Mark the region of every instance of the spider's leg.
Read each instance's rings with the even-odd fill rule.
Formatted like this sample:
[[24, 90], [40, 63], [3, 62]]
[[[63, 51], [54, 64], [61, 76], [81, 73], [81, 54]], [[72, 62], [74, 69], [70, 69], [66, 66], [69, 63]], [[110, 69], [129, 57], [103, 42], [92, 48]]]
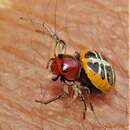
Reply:
[[83, 118], [84, 120], [86, 116], [86, 114], [87, 106], [83, 95], [80, 96], [82, 100], [84, 105]]
[[68, 94], [64, 92], [63, 94], [50, 99], [46, 101], [36, 100], [35, 101], [35, 102], [43, 104], [48, 104], [61, 98], [63, 98], [68, 95]]

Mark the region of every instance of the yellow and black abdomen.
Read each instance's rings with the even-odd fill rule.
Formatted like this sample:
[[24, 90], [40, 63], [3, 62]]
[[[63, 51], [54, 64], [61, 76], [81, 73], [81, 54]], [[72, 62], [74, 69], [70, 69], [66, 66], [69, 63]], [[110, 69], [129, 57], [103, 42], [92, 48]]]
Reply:
[[84, 50], [80, 52], [80, 60], [82, 65], [81, 76], [81, 82], [92, 91], [94, 91], [93, 87], [94, 89], [95, 87], [95, 91], [104, 92], [102, 93], [110, 92], [113, 88], [115, 85], [115, 72], [113, 68], [110, 63], [106, 60], [104, 56], [99, 53], [95, 51], [85, 50]]

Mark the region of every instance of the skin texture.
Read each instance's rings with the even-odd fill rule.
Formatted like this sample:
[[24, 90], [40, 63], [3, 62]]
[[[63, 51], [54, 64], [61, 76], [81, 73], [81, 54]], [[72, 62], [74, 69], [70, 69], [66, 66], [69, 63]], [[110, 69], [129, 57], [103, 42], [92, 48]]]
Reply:
[[[107, 1], [101, 0], [58, 0], [56, 11], [57, 9], [56, 23], [55, 20], [55, 9], [56, 5], [54, 0], [52, 0], [49, 5], [47, 0], [36, 0], [38, 1], [30, 0], [0, 0], [0, 40], [1, 38], [0, 47], [0, 130], [105, 130], [128, 130], [128, 1], [124, 0], [111, 0]], [[82, 117], [83, 105], [79, 98], [71, 104], [71, 95], [65, 99], [59, 100], [48, 105], [37, 104], [34, 100], [38, 99], [41, 100], [47, 100], [63, 92], [63, 84], [51, 81], [51, 73], [46, 68], [46, 63], [53, 54], [54, 41], [46, 35], [37, 32], [34, 30], [42, 30], [42, 26], [39, 24], [34, 24], [27, 20], [19, 20], [20, 16], [36, 21], [40, 23], [45, 22], [55, 30], [58, 34], [67, 44], [67, 53], [72, 54], [75, 52], [85, 48], [90, 49], [94, 49], [102, 53], [108, 59], [115, 69], [116, 73], [116, 83], [115, 90], [111, 93], [106, 94], [106, 96], [89, 96], [91, 101], [93, 104], [95, 112], [99, 122], [98, 123], [89, 106], [86, 113], [86, 118], [84, 121]], [[34, 51], [34, 47], [38, 52]]]

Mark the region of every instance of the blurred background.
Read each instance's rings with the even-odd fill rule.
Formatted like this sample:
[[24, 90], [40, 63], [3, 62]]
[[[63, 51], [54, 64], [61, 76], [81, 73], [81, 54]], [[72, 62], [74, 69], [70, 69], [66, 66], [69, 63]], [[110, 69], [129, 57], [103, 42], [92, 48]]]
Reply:
[[[105, 130], [128, 130], [128, 67], [129, 69], [128, 62], [129, 58], [128, 53], [128, 2], [127, 0], [82, 0], [56, 0], [31, 0], [0, 0], [0, 130]], [[113, 66], [116, 72], [116, 91], [103, 97], [91, 97], [97, 119], [96, 118], [88, 106], [86, 114], [86, 120], [82, 119], [83, 104], [78, 99], [72, 104], [70, 104], [70, 97], [52, 103], [48, 105], [43, 105], [35, 103], [35, 99], [45, 100], [55, 96], [58, 94], [63, 92], [63, 85], [59, 82], [52, 82], [50, 72], [46, 68], [46, 63], [53, 54], [54, 41], [46, 35], [36, 32], [36, 30], [43, 30], [42, 23], [47, 23], [59, 36], [62, 39], [67, 43], [67, 53], [72, 55], [75, 51], [79, 51], [82, 49], [92, 49], [101, 52], [110, 62]], [[21, 20], [20, 17], [23, 17], [28, 20]], [[39, 53], [33, 50], [36, 49]]]

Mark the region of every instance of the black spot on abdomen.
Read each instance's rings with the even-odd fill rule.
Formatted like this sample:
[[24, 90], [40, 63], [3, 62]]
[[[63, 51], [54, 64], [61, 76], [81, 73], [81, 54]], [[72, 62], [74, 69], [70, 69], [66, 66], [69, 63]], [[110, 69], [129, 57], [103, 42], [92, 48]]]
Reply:
[[91, 80], [90, 80], [85, 72], [85, 71], [82, 67], [80, 75], [80, 81], [83, 87], [85, 88], [85, 87], [89, 89], [91, 93], [96, 95], [103, 94], [103, 92], [95, 87], [92, 83]]

